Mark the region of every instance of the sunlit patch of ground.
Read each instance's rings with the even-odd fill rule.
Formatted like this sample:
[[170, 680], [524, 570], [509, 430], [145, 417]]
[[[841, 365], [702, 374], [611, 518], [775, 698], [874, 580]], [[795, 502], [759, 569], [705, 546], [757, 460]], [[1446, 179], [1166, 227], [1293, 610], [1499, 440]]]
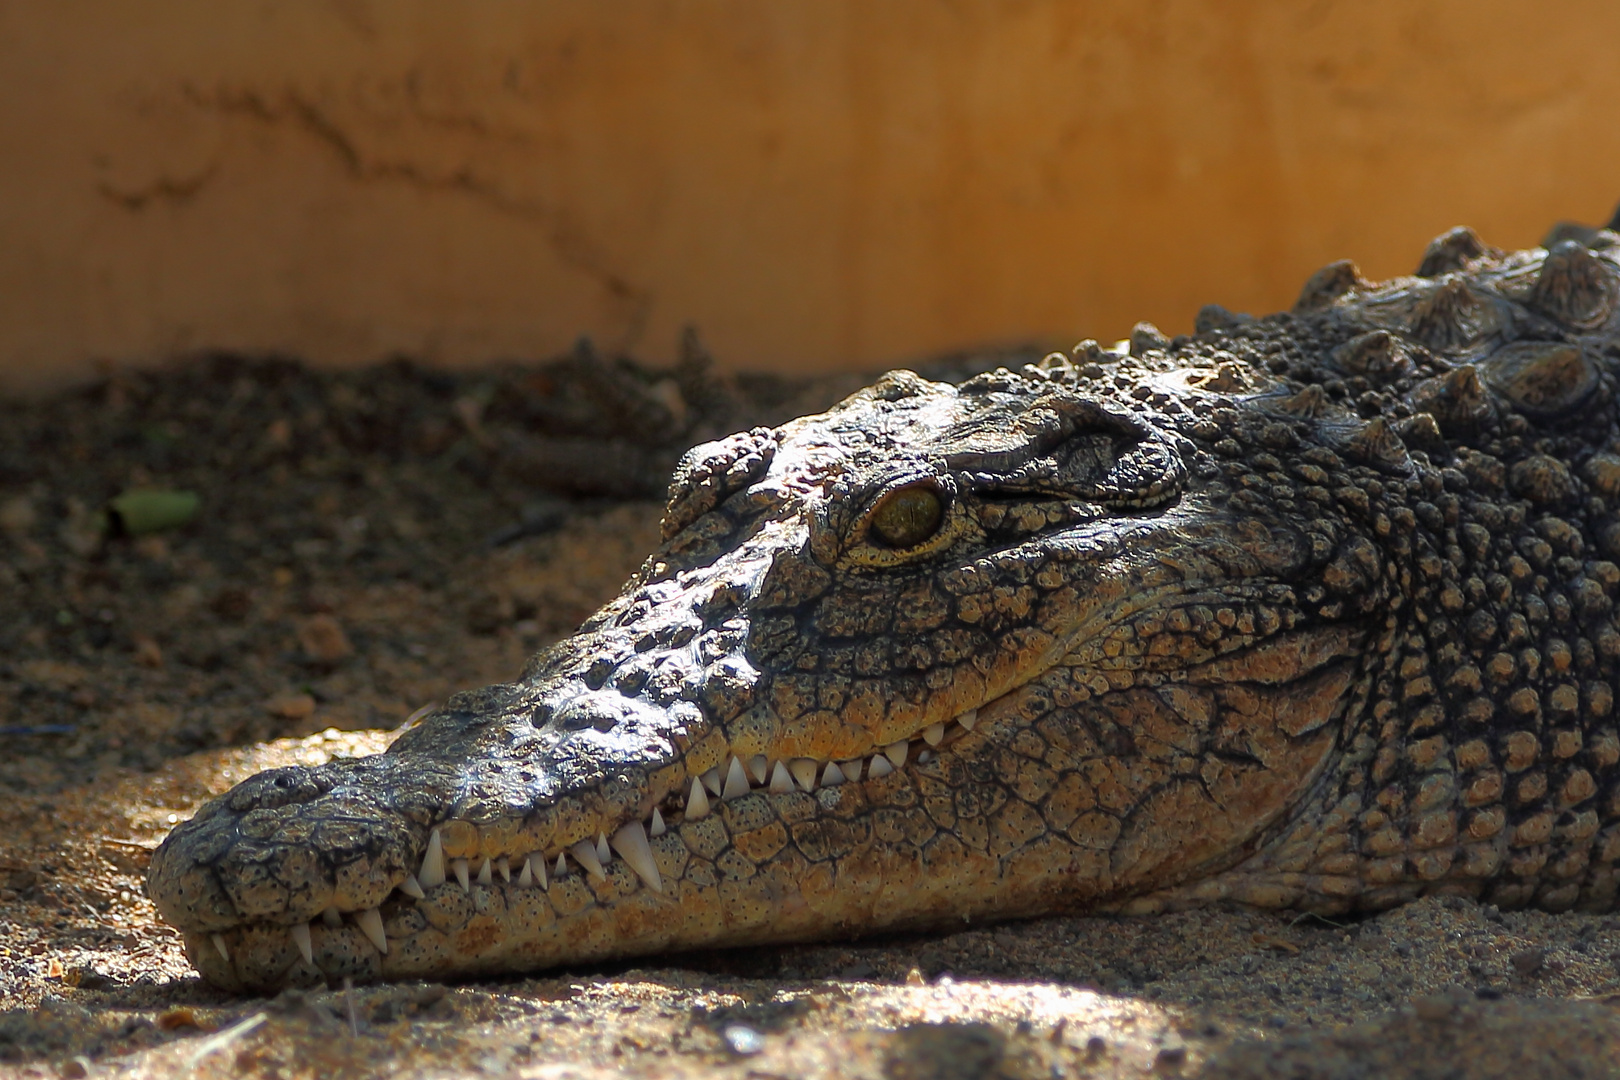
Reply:
[[1468, 1062], [1468, 1076], [1527, 1075], [1525, 1069], [1600, 1076], [1620, 1044], [1620, 1018], [1603, 998], [1617, 987], [1620, 919], [1495, 913], [1466, 902], [1425, 901], [1352, 926], [1225, 910], [1151, 918], [1055, 918], [870, 942], [686, 955], [669, 961], [457, 986], [416, 983], [235, 999], [196, 979], [173, 931], [158, 922], [140, 884], [150, 850], [173, 824], [250, 772], [382, 750], [390, 732], [330, 730], [303, 738], [179, 757], [153, 773], [125, 773], [47, 795], [17, 795], [0, 807], [0, 1074], [321, 1077], [478, 1074], [563, 1078], [611, 1075], [872, 1077], [1237, 1076], [1441, 1076]]

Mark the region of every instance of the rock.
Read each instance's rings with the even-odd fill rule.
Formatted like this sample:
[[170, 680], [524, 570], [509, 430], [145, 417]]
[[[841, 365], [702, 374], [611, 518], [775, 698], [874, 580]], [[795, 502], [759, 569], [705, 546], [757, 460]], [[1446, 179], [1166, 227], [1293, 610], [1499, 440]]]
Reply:
[[302, 720], [312, 715], [315, 711], [317, 703], [311, 695], [304, 693], [286, 693], [269, 699], [265, 704], [265, 711], [274, 716], [289, 720]]
[[31, 531], [37, 522], [37, 515], [31, 500], [26, 496], [18, 495], [0, 503], [0, 531], [13, 535], [20, 535]]
[[108, 509], [113, 520], [126, 535], [134, 537], [177, 528], [189, 523], [196, 515], [200, 505], [200, 499], [196, 492], [137, 489], [122, 493], [109, 502]]
[[304, 652], [312, 662], [323, 665], [334, 665], [353, 655], [354, 649], [342, 626], [334, 616], [322, 613], [311, 617], [300, 628], [299, 639]]
[[742, 1024], [731, 1024], [724, 1029], [723, 1036], [731, 1051], [740, 1056], [752, 1056], [761, 1052], [765, 1045], [764, 1037], [752, 1028]]
[[154, 638], [144, 633], [136, 633], [132, 638], [134, 658], [137, 664], [144, 667], [156, 669], [163, 667], [163, 656], [161, 648]]
[[1441, 1020], [1451, 1015], [1456, 1005], [1448, 994], [1429, 994], [1415, 997], [1410, 1001], [1417, 1017], [1423, 1020]]
[[1541, 970], [1545, 963], [1545, 951], [1540, 948], [1530, 948], [1515, 952], [1510, 957], [1510, 964], [1519, 976], [1528, 978]]

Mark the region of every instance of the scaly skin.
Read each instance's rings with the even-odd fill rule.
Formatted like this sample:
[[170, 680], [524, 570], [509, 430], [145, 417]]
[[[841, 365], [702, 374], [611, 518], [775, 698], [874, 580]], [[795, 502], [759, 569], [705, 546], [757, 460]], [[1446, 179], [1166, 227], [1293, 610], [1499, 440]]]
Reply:
[[508, 684], [457, 696], [374, 758], [271, 771], [246, 781], [176, 829], [153, 858], [148, 889], [209, 982], [240, 991], [325, 980], [469, 976], [691, 947], [793, 941], [1079, 908], [1148, 911], [1220, 901], [1330, 913], [1375, 909], [1439, 891], [1555, 910], [1613, 906], [1620, 844], [1614, 599], [1620, 586], [1620, 471], [1614, 394], [1620, 235], [1503, 255], [1461, 229], [1432, 243], [1418, 276], [1371, 285], [1344, 262], [1315, 275], [1292, 313], [1255, 320], [1205, 308], [1197, 337], [1166, 341], [1145, 323], [1118, 354], [1088, 343], [1018, 374], [1002, 371], [950, 386], [895, 372], [826, 413], [696, 447], [672, 482], [664, 543], [616, 599]]

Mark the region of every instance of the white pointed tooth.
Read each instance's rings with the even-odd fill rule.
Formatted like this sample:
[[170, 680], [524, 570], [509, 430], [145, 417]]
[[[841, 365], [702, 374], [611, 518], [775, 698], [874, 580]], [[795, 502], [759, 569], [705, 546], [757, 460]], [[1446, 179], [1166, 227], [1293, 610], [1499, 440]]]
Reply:
[[906, 740], [890, 744], [884, 748], [883, 753], [896, 770], [905, 765], [909, 749], [909, 744]]
[[740, 759], [733, 757], [727, 772], [724, 787], [721, 793], [721, 799], [729, 800], [748, 793], [749, 785]]
[[534, 877], [540, 889], [549, 890], [550, 886], [547, 877], [547, 870], [545, 858], [542, 852], [533, 852], [525, 863], [532, 867]]
[[304, 961], [312, 965], [314, 964], [311, 932], [308, 923], [298, 923], [291, 927], [291, 935]]
[[687, 820], [698, 820], [707, 816], [710, 811], [710, 805], [707, 791], [702, 783], [694, 777], [685, 810], [685, 816]]
[[532, 856], [525, 859], [522, 865], [520, 873], [516, 883], [518, 887], [525, 888], [531, 887], [535, 884], [532, 867], [533, 860]]
[[452, 859], [450, 865], [455, 878], [465, 892], [470, 892], [470, 881], [468, 860], [462, 858]]
[[511, 873], [509, 859], [503, 856], [495, 860], [494, 865], [495, 872], [502, 878], [503, 882], [511, 882]]
[[847, 779], [852, 782], [858, 782], [862, 775], [863, 759], [848, 760], [839, 763], [840, 768]]
[[788, 766], [788, 770], [794, 780], [804, 792], [813, 792], [816, 786], [817, 762], [809, 758], [796, 758]]
[[655, 838], [664, 834], [667, 830], [663, 817], [659, 808], [655, 807], [652, 813], [649, 826], [649, 835]]
[[330, 906], [322, 911], [321, 916], [324, 924], [329, 927], [334, 929], [341, 928], [342, 924], [341, 915], [335, 907]]
[[379, 911], [372, 907], [356, 913], [355, 918], [356, 924], [381, 954], [386, 955], [388, 951], [388, 945]]
[[610, 847], [605, 833], [600, 832], [596, 842], [596, 850], [599, 860], [604, 867], [610, 863], [612, 859], [612, 851]]
[[493, 884], [493, 878], [490, 858], [485, 858], [482, 863], [475, 879], [479, 884], [488, 886]]
[[790, 793], [796, 790], [793, 780], [787, 769], [782, 762], [778, 761], [774, 766], [768, 788], [769, 792], [781, 794]]
[[879, 754], [871, 759], [868, 769], [868, 778], [879, 778], [891, 774], [894, 770], [887, 758]]
[[417, 879], [424, 889], [434, 888], [444, 883], [446, 879], [444, 859], [439, 829], [433, 829]]
[[661, 878], [645, 831], [640, 821], [632, 821], [617, 830], [610, 842], [613, 849], [619, 853], [634, 872], [655, 892], [662, 892]]
[[764, 785], [767, 781], [769, 763], [764, 755], [755, 755], [749, 761], [747, 765], [748, 774], [756, 785]]
[[228, 963], [230, 959], [228, 949], [224, 938], [222, 934], [216, 933], [211, 936], [212, 943], [223, 960]]
[[919, 765], [927, 764], [933, 761], [937, 756], [936, 752], [931, 749], [925, 748], [918, 752], [916, 760]]
[[825, 786], [838, 786], [846, 782], [846, 775], [837, 762], [829, 762], [824, 771], [821, 782]]
[[554, 875], [556, 879], [560, 879], [566, 876], [567, 872], [567, 866], [564, 854], [560, 851], [555, 864], [555, 870]]
[[599, 879], [605, 879], [605, 873], [594, 844], [587, 840], [582, 840], [571, 846], [568, 850], [585, 870], [593, 876]]
[[938, 746], [944, 738], [945, 730], [943, 723], [934, 723], [925, 728], [923, 734], [924, 740], [931, 746]]
[[723, 788], [723, 781], [719, 767], [714, 767], [702, 774], [701, 779], [703, 784], [712, 795], [717, 798], [721, 796]]
[[416, 875], [408, 875], [398, 887], [401, 892], [414, 899], [420, 900], [425, 898], [425, 892]]
[[970, 709], [956, 717], [956, 722], [960, 724], [969, 731], [973, 730], [978, 720], [978, 709]]

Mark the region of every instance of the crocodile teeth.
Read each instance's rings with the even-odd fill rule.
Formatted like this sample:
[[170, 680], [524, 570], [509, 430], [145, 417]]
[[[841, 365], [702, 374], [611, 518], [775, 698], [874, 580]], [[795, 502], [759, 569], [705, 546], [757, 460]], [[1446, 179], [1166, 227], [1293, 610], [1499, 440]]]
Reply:
[[329, 906], [321, 912], [322, 919], [325, 925], [334, 929], [341, 928], [342, 924], [341, 916], [335, 907]]
[[416, 876], [408, 874], [404, 880], [398, 887], [401, 892], [414, 899], [424, 899], [426, 894], [422, 886]]
[[564, 855], [560, 851], [556, 861], [554, 875], [556, 879], [560, 879], [566, 876], [567, 872], [567, 867]]
[[795, 758], [788, 767], [789, 772], [802, 790], [806, 792], [813, 792], [816, 786], [817, 763], [814, 759], [806, 758]]
[[783, 794], [793, 792], [795, 788], [793, 780], [787, 769], [782, 762], [778, 761], [773, 769], [768, 790], [773, 793]]
[[880, 755], [872, 757], [868, 770], [868, 778], [878, 778], [891, 774], [894, 770], [887, 757]]
[[595, 846], [599, 861], [604, 867], [612, 861], [612, 853], [605, 833], [600, 831]]
[[922, 765], [932, 762], [937, 756], [933, 750], [925, 748], [919, 751], [916, 760], [917, 764]]
[[708, 795], [703, 785], [698, 779], [694, 778], [684, 814], [688, 820], [697, 820], [707, 816], [710, 810], [710, 805]]
[[923, 735], [924, 740], [931, 746], [938, 746], [943, 739], [945, 732], [943, 723], [935, 723], [930, 725], [924, 730]]
[[495, 872], [501, 877], [504, 882], [511, 882], [511, 876], [510, 864], [508, 858], [503, 856], [495, 860], [494, 865]]
[[956, 722], [962, 725], [967, 731], [973, 731], [978, 719], [978, 711], [976, 707], [968, 710], [956, 717]]
[[431, 834], [427, 849], [417, 879], [424, 889], [436, 887], [444, 883], [446, 879], [444, 859], [439, 829], [434, 829]]
[[655, 892], [662, 892], [661, 878], [644, 828], [639, 821], [633, 821], [618, 829], [610, 841], [612, 848], [620, 854], [635, 873]]
[[662, 835], [667, 831], [665, 823], [659, 808], [655, 807], [653, 810], [649, 827], [649, 835], [655, 838]]
[[490, 858], [485, 858], [476, 877], [477, 884], [488, 886], [493, 884], [493, 878]]
[[844, 772], [836, 762], [829, 762], [822, 776], [822, 785], [827, 786], [838, 786], [846, 782], [846, 777]]
[[702, 774], [701, 779], [703, 784], [714, 797], [722, 797], [723, 783], [719, 767], [714, 767]]
[[605, 872], [594, 845], [591, 841], [582, 840], [569, 847], [569, 851], [586, 871], [598, 879], [605, 879]]
[[298, 923], [291, 927], [291, 935], [301, 955], [306, 963], [313, 965], [314, 961], [310, 926], [306, 923]]
[[355, 914], [355, 923], [381, 954], [386, 955], [388, 951], [388, 945], [380, 915], [377, 909], [371, 907]]
[[754, 755], [747, 764], [747, 771], [752, 778], [755, 784], [762, 785], [766, 784], [768, 772], [768, 763], [765, 755]]
[[468, 861], [463, 858], [451, 859], [451, 867], [455, 877], [464, 892], [470, 892], [470, 883]]
[[883, 753], [895, 769], [901, 768], [905, 765], [909, 749], [909, 741], [900, 741], [891, 744], [884, 748]]
[[229, 954], [225, 940], [222, 934], [214, 933], [211, 938], [212, 943], [224, 961], [228, 963], [230, 959]]
[[852, 782], [857, 782], [861, 779], [863, 763], [863, 759], [858, 758], [853, 760], [839, 763], [841, 769], [847, 779]]
[[[546, 863], [543, 854], [535, 851], [526, 861], [526, 865], [532, 864], [534, 878], [540, 888], [549, 891], [550, 886], [547, 877]], [[559, 854], [559, 861], [563, 858]]]
[[727, 772], [724, 788], [721, 793], [721, 799], [729, 800], [748, 793], [749, 789], [748, 781], [739, 758], [733, 757]]
[[516, 883], [518, 887], [527, 888], [534, 886], [534, 880], [531, 863], [533, 862], [532, 855], [524, 860], [519, 876]]

